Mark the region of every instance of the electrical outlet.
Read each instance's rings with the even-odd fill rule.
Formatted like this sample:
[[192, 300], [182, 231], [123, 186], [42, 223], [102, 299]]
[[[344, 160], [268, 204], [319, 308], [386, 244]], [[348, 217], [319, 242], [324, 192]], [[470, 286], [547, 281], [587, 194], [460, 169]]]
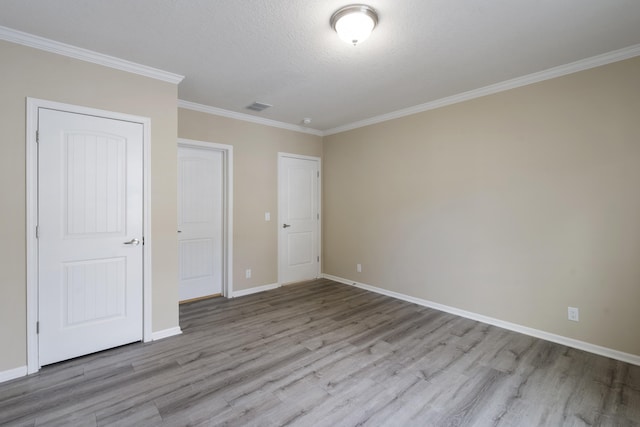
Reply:
[[252, 273], [251, 269], [246, 269], [245, 274], [245, 278], [247, 279], [251, 278], [252, 274]]
[[270, 212], [265, 212], [265, 221], [270, 221], [271, 219]]
[[575, 307], [568, 307], [568, 320], [578, 322], [579, 320], [579, 308]]
[[356, 271], [359, 273], [363, 272], [362, 271], [362, 266], [359, 262], [356, 266]]

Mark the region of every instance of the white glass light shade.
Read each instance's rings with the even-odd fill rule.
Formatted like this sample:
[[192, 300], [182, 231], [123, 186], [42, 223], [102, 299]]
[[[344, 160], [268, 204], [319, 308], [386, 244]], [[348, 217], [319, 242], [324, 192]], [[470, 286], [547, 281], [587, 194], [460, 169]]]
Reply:
[[365, 5], [352, 5], [343, 8], [334, 13], [331, 19], [331, 25], [342, 40], [350, 44], [356, 45], [367, 39], [377, 24], [377, 15], [373, 9]]

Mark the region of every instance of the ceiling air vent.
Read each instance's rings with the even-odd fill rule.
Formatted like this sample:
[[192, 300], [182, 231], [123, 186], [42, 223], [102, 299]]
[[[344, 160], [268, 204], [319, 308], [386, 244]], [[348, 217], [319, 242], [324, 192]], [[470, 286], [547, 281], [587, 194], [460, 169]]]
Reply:
[[258, 102], [254, 102], [253, 104], [247, 106], [246, 109], [248, 109], [254, 111], [260, 112], [272, 106], [272, 105], [262, 103]]

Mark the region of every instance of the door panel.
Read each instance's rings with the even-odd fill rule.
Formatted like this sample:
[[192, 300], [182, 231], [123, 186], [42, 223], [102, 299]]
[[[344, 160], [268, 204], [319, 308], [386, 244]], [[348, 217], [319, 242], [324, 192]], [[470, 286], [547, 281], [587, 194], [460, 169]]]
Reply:
[[287, 233], [288, 259], [288, 265], [292, 267], [300, 265], [310, 264], [316, 261], [313, 258], [314, 251], [313, 250], [313, 244], [314, 240], [311, 232], [296, 232], [290, 231]]
[[319, 166], [317, 160], [281, 156], [279, 166], [279, 279], [280, 283], [288, 283], [312, 279], [317, 277], [319, 273], [319, 253], [318, 249], [319, 235]]
[[67, 328], [71, 326], [86, 324], [96, 321], [124, 317], [126, 313], [125, 309], [126, 257], [115, 257], [117, 258], [70, 262], [63, 263], [63, 282], [62, 286], [63, 302], [63, 327]]
[[222, 151], [187, 147], [178, 147], [178, 199], [179, 281], [179, 297], [180, 301], [222, 293], [223, 263], [223, 171], [224, 159]]
[[126, 171], [127, 155], [126, 148], [127, 142], [124, 138], [111, 135], [102, 135], [91, 132], [72, 132], [66, 131], [64, 135], [63, 149], [64, 161], [62, 172], [65, 176], [63, 192], [66, 199], [64, 217], [66, 221], [65, 237], [70, 238], [101, 234], [113, 234], [124, 235], [124, 225], [126, 221], [124, 206], [127, 189]]
[[39, 362], [43, 365], [110, 348], [142, 339], [142, 270], [143, 194], [142, 159], [143, 133], [141, 124], [40, 108], [39, 113], [38, 175], [39, 239]]

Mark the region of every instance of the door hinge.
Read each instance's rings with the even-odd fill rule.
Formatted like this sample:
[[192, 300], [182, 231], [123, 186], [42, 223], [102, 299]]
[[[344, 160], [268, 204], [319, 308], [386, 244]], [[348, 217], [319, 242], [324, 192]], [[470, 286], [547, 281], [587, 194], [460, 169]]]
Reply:
[[319, 171], [317, 171], [317, 172], [317, 176], [319, 179], [320, 175]]
[[319, 213], [317, 213], [317, 218], [319, 221]]
[[36, 130], [36, 143], [39, 143], [39, 130]]
[[318, 255], [317, 257], [317, 262], [321, 261], [320, 260], [320, 258]]
[[142, 245], [146, 244], [145, 243], [145, 239], [143, 235], [142, 240]]
[[35, 236], [37, 240], [39, 237], [39, 227], [37, 224], [35, 230]]
[[39, 334], [40, 327], [39, 326], [39, 321], [37, 321], [36, 324], [36, 333]]

